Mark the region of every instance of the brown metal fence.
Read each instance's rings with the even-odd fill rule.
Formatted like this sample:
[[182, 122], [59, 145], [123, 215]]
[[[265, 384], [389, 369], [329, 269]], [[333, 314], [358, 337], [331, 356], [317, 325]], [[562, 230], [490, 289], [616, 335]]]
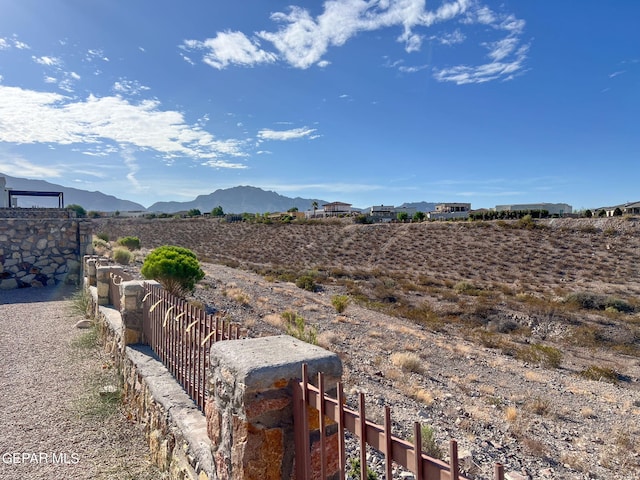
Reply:
[[145, 294], [143, 304], [143, 335], [145, 340], [202, 411], [204, 409], [206, 394], [206, 373], [209, 367], [209, 352], [214, 342], [238, 339], [240, 335], [239, 327], [226, 320], [220, 315], [208, 315], [202, 310], [172, 295], [161, 287], [144, 282]]
[[[421, 426], [417, 421], [414, 426], [414, 444], [401, 439], [392, 435], [390, 408], [385, 406], [384, 426], [380, 426], [366, 419], [364, 394], [360, 394], [358, 412], [346, 408], [342, 382], [337, 385], [337, 399], [324, 394], [324, 378], [322, 374], [318, 374], [318, 387], [309, 384], [307, 378], [307, 367], [303, 365], [301, 382], [294, 382], [294, 419], [296, 454], [296, 480], [306, 480], [313, 478], [326, 479], [329, 460], [325, 452], [325, 434], [327, 419], [338, 424], [338, 451], [339, 479], [345, 480], [345, 429], [355, 435], [359, 440], [361, 480], [367, 480], [366, 446], [368, 445], [383, 453], [385, 460], [385, 478], [391, 480], [393, 461], [415, 474], [416, 480], [468, 480], [459, 474], [457, 443], [451, 439], [449, 451], [450, 464], [428, 456], [421, 451]], [[320, 472], [311, 472], [310, 443], [308, 424], [307, 405], [318, 410], [318, 422], [320, 433]], [[496, 463], [494, 467], [494, 480], [504, 480], [504, 470], [501, 464]]]

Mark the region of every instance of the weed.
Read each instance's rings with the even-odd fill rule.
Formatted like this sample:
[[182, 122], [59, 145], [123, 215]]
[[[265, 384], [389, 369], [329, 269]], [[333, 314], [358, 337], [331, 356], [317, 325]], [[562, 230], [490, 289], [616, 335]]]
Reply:
[[133, 259], [133, 255], [129, 249], [122, 247], [118, 247], [113, 250], [112, 255], [115, 262], [122, 265], [128, 265], [131, 261]]
[[[442, 459], [443, 455], [442, 449], [439, 447], [435, 438], [435, 434], [434, 430], [431, 426], [427, 425], [421, 425], [420, 431], [421, 437], [421, 444], [422, 452], [430, 457], [438, 459]], [[415, 440], [413, 435], [410, 440], [413, 443]]]
[[334, 295], [331, 299], [332, 306], [334, 307], [337, 313], [343, 313], [346, 309], [350, 301], [349, 297], [346, 295]]
[[534, 414], [543, 416], [549, 414], [551, 410], [551, 402], [549, 399], [541, 397], [535, 397], [526, 404], [526, 408]]
[[91, 318], [91, 309], [92, 305], [91, 300], [91, 296], [88, 291], [83, 288], [74, 293], [71, 298], [71, 313], [75, 315], [80, 315], [86, 318]]
[[617, 383], [620, 377], [619, 373], [613, 369], [609, 367], [603, 367], [595, 365], [592, 365], [579, 372], [579, 375], [584, 378], [591, 380], [612, 382], [613, 383]]
[[316, 277], [310, 274], [306, 274], [299, 277], [294, 281], [297, 287], [308, 291], [313, 292], [317, 291], [319, 287], [316, 283]]
[[421, 359], [418, 355], [412, 353], [402, 352], [396, 352], [391, 355], [390, 359], [393, 365], [401, 368], [402, 370], [417, 373], [421, 373], [423, 370], [423, 363]]
[[533, 344], [528, 347], [518, 349], [516, 356], [522, 360], [525, 361], [538, 364], [548, 368], [559, 368], [562, 361], [563, 355], [561, 351], [554, 347], [541, 344]]
[[291, 311], [284, 311], [281, 315], [285, 322], [286, 333], [305, 342], [315, 345], [318, 345], [317, 334], [317, 329], [311, 326], [306, 327], [304, 318]]
[[[350, 480], [359, 480], [361, 477], [361, 463], [359, 457], [355, 457], [350, 459], [349, 464], [349, 470], [347, 478]], [[367, 480], [378, 480], [379, 478], [377, 473], [368, 466], [367, 467]]]

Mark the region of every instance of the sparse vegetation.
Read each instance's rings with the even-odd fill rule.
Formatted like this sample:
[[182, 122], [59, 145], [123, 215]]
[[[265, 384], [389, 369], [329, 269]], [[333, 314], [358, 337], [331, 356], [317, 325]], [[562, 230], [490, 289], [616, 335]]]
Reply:
[[403, 370], [408, 372], [421, 373], [423, 370], [423, 362], [419, 356], [413, 353], [407, 352], [396, 352], [391, 355], [390, 359], [392, 364], [399, 367]]
[[315, 345], [318, 345], [317, 334], [317, 329], [312, 326], [307, 326], [303, 317], [292, 311], [285, 311], [281, 315], [285, 322], [286, 333], [305, 342]]
[[619, 379], [619, 373], [614, 370], [613, 368], [594, 365], [592, 365], [578, 373], [582, 377], [591, 380], [612, 382], [613, 383], [617, 383]]
[[112, 250], [112, 257], [115, 262], [122, 265], [128, 265], [131, 261], [133, 259], [133, 255], [130, 250], [126, 248], [119, 247]]
[[140, 240], [138, 237], [132, 236], [129, 236], [118, 239], [117, 243], [122, 246], [125, 247], [130, 250], [136, 250], [140, 249]]
[[335, 309], [337, 313], [343, 313], [346, 309], [348, 305], [350, 300], [348, 296], [346, 295], [334, 295], [331, 300], [332, 305]]
[[[430, 457], [438, 459], [443, 459], [443, 454], [442, 450], [437, 443], [434, 430], [431, 426], [427, 425], [421, 425], [420, 431], [421, 439], [421, 444], [422, 452]], [[413, 443], [415, 440], [413, 435], [410, 440]]]

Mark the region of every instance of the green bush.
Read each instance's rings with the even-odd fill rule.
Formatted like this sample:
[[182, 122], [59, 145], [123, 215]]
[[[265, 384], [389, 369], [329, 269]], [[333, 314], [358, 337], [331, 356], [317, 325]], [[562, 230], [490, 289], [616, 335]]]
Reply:
[[106, 233], [103, 232], [96, 234], [96, 236], [99, 239], [103, 240], [104, 242], [108, 242], [109, 240], [109, 235]]
[[591, 380], [602, 381], [606, 381], [614, 383], [617, 383], [619, 379], [619, 374], [614, 369], [607, 367], [603, 367], [595, 365], [591, 365], [578, 374], [582, 377]]
[[311, 326], [310, 327], [306, 327], [304, 318], [289, 310], [282, 313], [281, 315], [286, 324], [286, 333], [305, 342], [315, 345], [317, 345], [317, 329]]
[[565, 296], [565, 302], [590, 310], [606, 310], [610, 311], [614, 310], [619, 312], [628, 313], [632, 313], [634, 310], [633, 306], [626, 301], [615, 297], [589, 292], [575, 292]]
[[541, 344], [534, 344], [526, 348], [518, 349], [517, 356], [521, 359], [528, 362], [539, 364], [548, 368], [559, 368], [561, 364], [563, 356], [562, 352], [558, 349], [554, 347]]
[[318, 290], [318, 286], [315, 281], [315, 276], [310, 274], [306, 274], [297, 278], [295, 283], [297, 287], [311, 292], [314, 292]]
[[130, 250], [135, 250], [140, 248], [140, 241], [138, 237], [128, 236], [118, 239], [118, 244], [123, 246], [129, 249]]
[[[434, 429], [428, 425], [421, 425], [421, 442], [422, 452], [431, 457], [437, 459], [442, 459], [443, 453], [441, 449], [436, 442]], [[412, 444], [415, 440], [412, 435], [411, 440]]]
[[112, 254], [113, 260], [119, 264], [124, 265], [128, 265], [133, 258], [133, 254], [126, 248], [119, 247], [114, 249]]
[[204, 273], [201, 268], [195, 254], [190, 250], [182, 247], [166, 245], [155, 249], [147, 256], [142, 267], [141, 272], [144, 277], [156, 280], [169, 292], [179, 297], [183, 297], [192, 292], [197, 282], [204, 278]]
[[346, 295], [336, 295], [332, 297], [331, 302], [337, 313], [341, 313], [344, 312], [348, 305], [350, 301], [349, 297]]

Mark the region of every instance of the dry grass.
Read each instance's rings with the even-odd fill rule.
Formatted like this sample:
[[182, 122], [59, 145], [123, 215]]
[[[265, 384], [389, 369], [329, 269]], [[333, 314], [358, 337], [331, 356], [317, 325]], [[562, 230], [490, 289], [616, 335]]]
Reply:
[[424, 363], [422, 359], [417, 355], [413, 353], [409, 352], [394, 352], [390, 357], [391, 363], [395, 366], [400, 368], [404, 371], [416, 373], [422, 373], [424, 369]]

